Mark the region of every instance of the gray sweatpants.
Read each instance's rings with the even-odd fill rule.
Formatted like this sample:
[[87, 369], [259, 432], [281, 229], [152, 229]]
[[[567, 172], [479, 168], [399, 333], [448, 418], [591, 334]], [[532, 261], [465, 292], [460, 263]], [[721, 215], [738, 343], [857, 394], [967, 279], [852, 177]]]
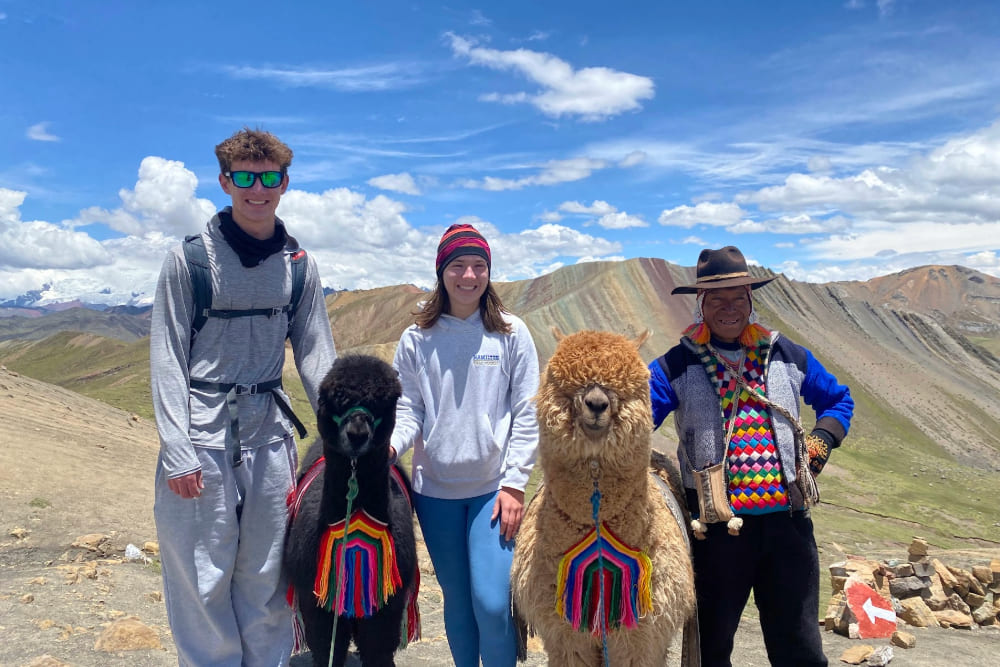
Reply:
[[293, 642], [292, 615], [285, 599], [285, 580], [280, 569], [287, 520], [286, 497], [293, 484], [298, 459], [293, 438], [281, 442], [254, 449], [244, 449], [244, 463], [235, 469], [225, 451], [196, 447], [205, 487], [198, 498], [185, 500], [171, 491], [161, 465], [157, 466], [154, 511], [159, 540], [167, 615], [181, 666], [271, 667], [288, 665]]

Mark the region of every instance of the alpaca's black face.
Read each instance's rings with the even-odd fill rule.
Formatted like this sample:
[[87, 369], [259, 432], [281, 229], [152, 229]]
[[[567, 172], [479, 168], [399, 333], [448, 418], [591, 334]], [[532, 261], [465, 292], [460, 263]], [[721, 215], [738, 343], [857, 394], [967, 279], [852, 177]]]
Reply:
[[[371, 452], [376, 446], [375, 434], [378, 427], [383, 420], [362, 406], [355, 406], [339, 415], [330, 415], [330, 420], [336, 427], [335, 432], [328, 432], [329, 436], [326, 440], [326, 447], [334, 453], [349, 458], [359, 458]], [[380, 444], [385, 447], [384, 437]]]
[[388, 455], [389, 441], [395, 422], [395, 408], [402, 391], [397, 372], [387, 363], [375, 357], [362, 355], [350, 355], [338, 358], [320, 385], [317, 412], [318, 425], [326, 455], [357, 458], [374, 453]]

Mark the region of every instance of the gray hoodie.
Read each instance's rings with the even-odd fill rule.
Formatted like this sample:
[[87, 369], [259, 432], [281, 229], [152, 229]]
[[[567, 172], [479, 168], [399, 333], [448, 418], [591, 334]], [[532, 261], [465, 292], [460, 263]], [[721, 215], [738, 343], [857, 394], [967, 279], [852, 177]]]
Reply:
[[[258, 383], [280, 378], [284, 364], [287, 315], [243, 317], [228, 319], [210, 317], [192, 342], [193, 287], [181, 244], [167, 254], [159, 275], [151, 321], [150, 354], [153, 403], [161, 445], [160, 456], [169, 479], [195, 472], [200, 468], [194, 447], [224, 449], [229, 416], [224, 393], [189, 388], [190, 377], [215, 382]], [[202, 234], [209, 259], [214, 309], [245, 309], [279, 307], [290, 303], [292, 283], [288, 249], [274, 254], [253, 268], [244, 267], [221, 233], [216, 215]], [[319, 385], [337, 356], [317, 270], [313, 257], [308, 257], [305, 285], [289, 335], [296, 365], [308, 398], [315, 412]], [[280, 441], [293, 433], [290, 422], [279, 410], [270, 392], [238, 396], [241, 447], [254, 448]]]
[[486, 332], [478, 311], [466, 320], [443, 314], [432, 328], [422, 330], [414, 324], [402, 333], [394, 360], [403, 388], [403, 395], [397, 406], [397, 421], [391, 442], [399, 455], [414, 445], [412, 481], [414, 491], [434, 498], [463, 499], [494, 492], [503, 486], [523, 491], [536, 459], [538, 432], [534, 400], [539, 384], [539, 366], [533, 340], [525, 324], [516, 316], [504, 314], [513, 327], [510, 334]]

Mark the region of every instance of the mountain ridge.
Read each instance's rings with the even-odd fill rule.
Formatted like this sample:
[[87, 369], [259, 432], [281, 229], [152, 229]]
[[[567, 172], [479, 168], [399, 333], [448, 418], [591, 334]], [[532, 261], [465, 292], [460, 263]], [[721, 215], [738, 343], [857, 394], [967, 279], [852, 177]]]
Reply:
[[[1000, 280], [965, 267], [930, 265], [859, 282], [801, 283], [756, 265], [749, 268], [755, 276], [776, 278], [753, 295], [761, 321], [809, 349], [868, 405], [866, 415], [886, 415], [878, 425], [862, 418], [851, 431], [875, 437], [882, 430], [902, 434], [930, 451], [937, 449], [963, 464], [1000, 469]], [[652, 333], [640, 352], [650, 361], [673, 345], [692, 318], [693, 296], [670, 296], [673, 287], [694, 282], [694, 268], [675, 265], [656, 258], [574, 264], [530, 280], [495, 284], [507, 308], [524, 320], [533, 334], [542, 364], [556, 347], [552, 327], [567, 333], [586, 328], [608, 330], [634, 336], [647, 329]], [[137, 414], [152, 415], [148, 400], [148, 314], [72, 310], [24, 321], [30, 325], [18, 331], [12, 318], [0, 319], [0, 362], [28, 375], [120, 402]], [[426, 293], [413, 285], [397, 285], [365, 290], [333, 292], [325, 298], [339, 352], [370, 353], [390, 360], [401, 332], [410, 324]], [[290, 354], [284, 376], [295, 401], [303, 401]], [[78, 329], [126, 344], [98, 343], [77, 335], [57, 333]]]

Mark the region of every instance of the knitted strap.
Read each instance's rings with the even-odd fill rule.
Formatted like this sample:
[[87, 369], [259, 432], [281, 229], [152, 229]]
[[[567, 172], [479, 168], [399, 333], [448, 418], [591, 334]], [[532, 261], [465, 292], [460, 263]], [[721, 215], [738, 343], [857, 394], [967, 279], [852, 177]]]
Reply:
[[[772, 401], [761, 391], [750, 387], [741, 373], [733, 373], [736, 383], [768, 407], [772, 408], [784, 417], [791, 425], [793, 429], [796, 448], [796, 459], [795, 463], [796, 481], [801, 491], [807, 508], [819, 503], [819, 489], [809, 465], [809, 454], [807, 449], [805, 432], [799, 420], [788, 410], [782, 406]], [[728, 363], [716, 351], [712, 346], [708, 345], [708, 349], [723, 363], [732, 370]]]

